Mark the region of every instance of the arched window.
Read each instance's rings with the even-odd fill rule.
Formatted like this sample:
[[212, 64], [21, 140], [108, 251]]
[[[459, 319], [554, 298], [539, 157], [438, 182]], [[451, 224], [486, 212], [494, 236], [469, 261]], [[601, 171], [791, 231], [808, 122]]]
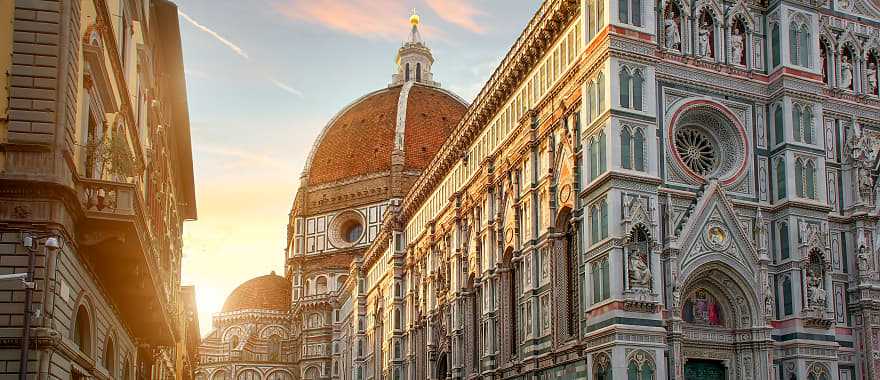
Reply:
[[823, 78], [823, 82], [827, 85], [831, 86], [831, 76], [828, 74], [832, 72], [830, 65], [829, 43], [823, 38], [820, 38], [820, 55], [821, 73]]
[[82, 353], [90, 357], [92, 356], [91, 347], [91, 326], [90, 317], [85, 305], [80, 305], [76, 314], [73, 332], [73, 340]]
[[303, 378], [303, 380], [318, 380], [319, 376], [319, 372], [318, 368], [314, 367], [309, 367], [305, 372]]
[[808, 106], [803, 108], [802, 120], [803, 138], [805, 143], [810, 144], [814, 144], [814, 136], [813, 115], [811, 107]]
[[283, 370], [278, 370], [276, 371], [271, 373], [267, 376], [267, 380], [293, 380], [293, 378], [291, 374]]
[[644, 157], [645, 149], [645, 137], [643, 132], [641, 128], [637, 128], [634, 136], [633, 143], [633, 158], [634, 166], [635, 170], [640, 171], [645, 171], [645, 161]]
[[597, 77], [597, 93], [598, 91], [597, 98], [597, 110], [596, 115], [597, 117], [604, 111], [605, 107], [605, 96], [604, 75], [600, 72]]
[[592, 206], [590, 211], [591, 243], [593, 244], [597, 243], [600, 239], [599, 240], [600, 233], [599, 210], [598, 206]]
[[519, 331], [520, 327], [517, 314], [518, 304], [518, 296], [520, 291], [518, 278], [517, 263], [513, 262], [512, 258], [513, 254], [513, 250], [508, 250], [504, 256], [505, 266], [509, 269], [504, 279], [506, 286], [507, 298], [506, 313], [510, 320], [510, 338], [509, 351], [512, 355], [516, 355], [519, 344], [518, 338], [520, 337]]
[[828, 380], [830, 379], [828, 371], [826, 367], [822, 365], [818, 364], [814, 364], [810, 367], [808, 375], [807, 380]]
[[599, 153], [598, 161], [599, 165], [598, 169], [598, 173], [604, 173], [607, 167], [606, 164], [606, 139], [605, 134], [600, 132], [598, 140], [599, 147], [598, 148], [598, 155]]
[[643, 89], [643, 85], [644, 81], [641, 70], [634, 70], [632, 78], [632, 99], [633, 109], [640, 111], [643, 109], [643, 101], [642, 97]]
[[780, 29], [778, 23], [773, 23], [771, 27], [771, 62], [773, 67], [778, 67], [781, 63], [781, 59], [780, 36]]
[[234, 351], [238, 348], [240, 341], [239, 337], [236, 335], [232, 335], [229, 340], [229, 352]]
[[251, 369], [246, 369], [239, 373], [237, 380], [261, 380], [261, 376], [260, 373], [255, 370]]
[[327, 277], [325, 276], [319, 276], [316, 280], [316, 294], [324, 294], [327, 292], [328, 288], [328, 284]]
[[269, 339], [269, 360], [272, 361], [277, 362], [281, 360], [281, 337], [278, 335], [272, 335]]
[[592, 274], [593, 296], [593, 303], [597, 303], [610, 298], [610, 268], [608, 258], [607, 256], [597, 261], [593, 262], [591, 269]]
[[622, 23], [629, 23], [629, 0], [619, 0], [618, 5], [619, 21]]
[[345, 284], [348, 278], [348, 275], [341, 275], [336, 279], [337, 289], [337, 290], [342, 288]]
[[654, 373], [655, 373], [653, 361], [643, 352], [637, 352], [629, 361], [627, 368], [627, 380], [654, 380]]
[[631, 0], [631, 19], [630, 23], [635, 26], [640, 27], [641, 25], [641, 0]]
[[590, 123], [593, 121], [596, 114], [595, 110], [596, 106], [596, 89], [595, 84], [591, 81], [588, 85], [588, 101], [586, 106], [586, 110], [588, 123]]
[[421, 77], [422, 71], [421, 64], [422, 63], [418, 62], [416, 64], [416, 80], [417, 82], [421, 82]]
[[596, 380], [612, 380], [612, 371], [611, 366], [610, 359], [607, 354], [603, 353], [599, 353], [594, 356], [593, 361], [593, 378]]
[[811, 51], [812, 43], [811, 34], [806, 24], [800, 26], [799, 37], [800, 38], [798, 51], [799, 53], [799, 61], [801, 66], [806, 67], [811, 67]]
[[212, 377], [212, 380], [230, 380], [231, 378], [229, 374], [226, 370], [221, 369], [215, 372]]
[[407, 62], [405, 65], [405, 80], [407, 83], [410, 79], [410, 64]]
[[799, 197], [805, 197], [804, 190], [805, 179], [804, 172], [804, 162], [800, 159], [796, 159], [795, 168], [795, 175], [796, 195]]
[[112, 336], [108, 336], [105, 345], [102, 360], [102, 365], [107, 369], [111, 376], [111, 378], [115, 377], [116, 363], [116, 352], [114, 342]]
[[784, 138], [784, 125], [783, 108], [781, 104], [777, 104], [774, 110], [774, 122], [775, 140], [777, 144], [781, 144], [785, 141]]
[[796, 65], [800, 64], [798, 48], [799, 42], [799, 38], [798, 34], [800, 29], [798, 25], [792, 22], [789, 26], [789, 53], [790, 59], [792, 64]]
[[630, 100], [631, 76], [628, 68], [625, 67], [620, 70], [619, 74], [620, 88], [620, 103], [621, 107], [626, 108], [630, 108]]
[[[577, 237], [571, 218], [571, 211], [570, 207], [564, 207], [556, 217], [555, 230], [561, 234], [561, 238], [557, 240], [558, 254], [554, 255], [560, 263], [556, 266], [564, 268], [562, 288], [566, 298], [567, 306], [565, 320], [560, 322], [567, 337], [576, 337], [578, 314], [578, 267], [579, 259]], [[549, 330], [549, 305], [542, 299], [541, 312], [542, 325], [546, 324]], [[545, 263], [540, 263], [543, 268]], [[541, 259], [546, 257], [542, 254]], [[549, 267], [549, 263], [545, 264]]]
[[630, 145], [632, 141], [632, 136], [629, 127], [624, 127], [621, 136], [621, 164], [624, 169], [632, 169], [632, 164], [631, 149]]
[[779, 232], [780, 258], [783, 260], [788, 259], [790, 255], [789, 246], [789, 231], [787, 223], [783, 222], [780, 222], [779, 227]]
[[608, 237], [608, 206], [607, 201], [603, 200], [600, 206], [600, 221], [601, 225], [600, 230], [601, 228], [600, 234], [601, 239], [604, 239]]
[[789, 276], [785, 276], [782, 283], [783, 303], [783, 314], [787, 316], [793, 314], [792, 284]]
[[787, 195], [786, 190], [786, 168], [784, 159], [781, 156], [776, 162], [776, 180], [777, 200], [785, 199]]
[[813, 160], [808, 160], [804, 166], [805, 184], [805, 197], [812, 199], [816, 199], [815, 181], [816, 183], [816, 170], [815, 165]]
[[792, 110], [793, 132], [795, 141], [802, 141], [802, 131], [801, 126], [802, 112], [802, 108], [800, 104], [793, 104]]

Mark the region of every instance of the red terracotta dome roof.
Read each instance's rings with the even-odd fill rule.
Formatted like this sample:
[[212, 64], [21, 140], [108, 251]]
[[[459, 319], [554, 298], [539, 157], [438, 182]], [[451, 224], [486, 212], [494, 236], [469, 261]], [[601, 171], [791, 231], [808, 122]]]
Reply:
[[350, 178], [389, 171], [391, 166], [391, 156], [395, 147], [396, 131], [402, 129], [406, 169], [423, 170], [467, 110], [467, 106], [460, 98], [438, 87], [411, 82], [411, 89], [406, 85], [399, 85], [376, 91], [364, 96], [345, 108], [330, 121], [316, 141], [309, 158], [304, 174], [308, 174], [308, 185], [314, 185], [333, 182]]
[[236, 288], [225, 301], [222, 311], [228, 312], [252, 309], [287, 311], [289, 308], [291, 300], [291, 283], [285, 278], [277, 275], [273, 273], [271, 274], [262, 276], [251, 279], [243, 283]]

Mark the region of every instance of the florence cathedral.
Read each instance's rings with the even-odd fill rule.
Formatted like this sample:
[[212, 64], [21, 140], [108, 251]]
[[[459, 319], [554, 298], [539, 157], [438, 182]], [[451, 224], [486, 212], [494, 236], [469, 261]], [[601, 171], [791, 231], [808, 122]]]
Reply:
[[445, 89], [432, 74], [433, 54], [419, 33], [419, 16], [412, 16], [410, 37], [399, 48], [390, 85], [354, 100], [329, 121], [312, 146], [289, 216], [284, 273], [265, 275], [245, 282], [231, 294], [200, 348], [199, 380], [585, 379], [867, 380], [880, 378], [880, 210], [877, 199], [880, 105], [878, 73], [880, 54], [880, 8], [869, 0], [657, 0], [544, 0], [471, 104]]

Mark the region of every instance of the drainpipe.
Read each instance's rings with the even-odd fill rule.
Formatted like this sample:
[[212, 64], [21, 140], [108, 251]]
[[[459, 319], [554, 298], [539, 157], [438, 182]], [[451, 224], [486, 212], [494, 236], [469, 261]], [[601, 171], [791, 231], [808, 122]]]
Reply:
[[[57, 258], [60, 251], [57, 247], [53, 249], [50, 247], [47, 252], [45, 266], [46, 269], [43, 281], [43, 297], [42, 301], [43, 309], [43, 316], [41, 319], [41, 327], [50, 334], [57, 334], [52, 325], [54, 325], [54, 310], [56, 283], [56, 274]], [[38, 380], [45, 380], [49, 378], [49, 370], [50, 358], [52, 354], [49, 350], [42, 350], [38, 359]], [[56, 242], [56, 246], [61, 245]], [[49, 242], [47, 241], [47, 247]]]
[[[32, 308], [34, 284], [33, 280], [35, 268], [36, 253], [35, 244], [35, 238], [32, 236], [24, 236], [22, 242], [28, 252], [28, 270], [25, 285], [24, 325], [20, 360], [19, 380], [27, 380], [28, 365], [30, 350], [31, 323], [33, 311]], [[48, 237], [45, 242], [43, 248], [46, 256], [57, 251], [59, 247], [58, 239], [54, 237]], [[41, 364], [38, 361], [38, 371]], [[46, 295], [44, 291], [44, 301]]]

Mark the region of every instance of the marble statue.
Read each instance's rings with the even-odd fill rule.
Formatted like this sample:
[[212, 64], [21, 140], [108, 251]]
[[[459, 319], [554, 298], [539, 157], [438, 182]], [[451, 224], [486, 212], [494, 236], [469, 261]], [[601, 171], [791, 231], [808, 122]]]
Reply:
[[681, 37], [678, 25], [671, 14], [665, 19], [664, 24], [665, 40], [666, 48], [672, 50], [681, 50]]

